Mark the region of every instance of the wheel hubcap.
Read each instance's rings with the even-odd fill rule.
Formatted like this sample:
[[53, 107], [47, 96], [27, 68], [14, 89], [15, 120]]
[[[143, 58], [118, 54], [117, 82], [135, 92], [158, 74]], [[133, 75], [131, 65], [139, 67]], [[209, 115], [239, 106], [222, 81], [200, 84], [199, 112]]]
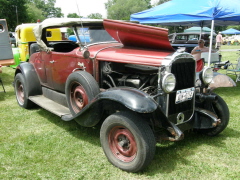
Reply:
[[110, 148], [113, 154], [120, 160], [126, 162], [130, 162], [136, 157], [137, 151], [137, 147], [135, 139], [133, 135], [129, 130], [124, 127], [118, 126], [119, 127], [114, 127], [110, 132], [108, 137], [109, 141]]
[[86, 93], [83, 87], [79, 84], [76, 84], [72, 86], [71, 97], [71, 101], [72, 107], [75, 113], [78, 113], [82, 108], [88, 104], [88, 98]]
[[17, 97], [20, 104], [23, 104], [24, 102], [24, 90], [23, 86], [21, 82], [17, 82]]

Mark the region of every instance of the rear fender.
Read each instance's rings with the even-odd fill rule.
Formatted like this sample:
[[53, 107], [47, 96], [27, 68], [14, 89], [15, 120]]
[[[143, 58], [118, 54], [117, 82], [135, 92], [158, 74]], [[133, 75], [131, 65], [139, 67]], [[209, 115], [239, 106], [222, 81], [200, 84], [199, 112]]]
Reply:
[[22, 73], [25, 79], [27, 92], [28, 93], [27, 96], [31, 96], [38, 95], [42, 94], [42, 91], [40, 81], [34, 68], [33, 65], [27, 62], [23, 62], [25, 63], [21, 63], [17, 68], [15, 72], [15, 77], [17, 73]]

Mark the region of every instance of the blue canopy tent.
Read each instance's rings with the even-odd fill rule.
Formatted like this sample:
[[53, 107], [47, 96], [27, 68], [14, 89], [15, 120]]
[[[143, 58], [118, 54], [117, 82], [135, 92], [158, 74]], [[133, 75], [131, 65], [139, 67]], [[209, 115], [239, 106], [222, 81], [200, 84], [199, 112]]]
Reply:
[[192, 28], [185, 29], [184, 32], [200, 32], [198, 33], [203, 32], [211, 32], [211, 29], [207, 27], [201, 27], [203, 28], [199, 27], [190, 27]]
[[232, 28], [231, 28], [229, 29], [228, 29], [224, 31], [220, 32], [223, 34], [236, 34], [234, 35], [239, 34], [240, 34], [240, 31]]
[[[240, 25], [240, 0], [203, 0], [199, 1], [187, 0], [172, 0], [167, 2], [153, 8], [140, 12], [131, 15], [130, 21], [137, 21], [143, 24], [157, 24], [169, 26], [198, 26], [202, 27], [211, 25], [211, 38], [213, 35], [213, 29], [214, 25], [217, 26], [236, 25]], [[211, 52], [212, 46], [212, 38], [210, 40], [210, 50]], [[210, 67], [210, 53], [209, 54], [209, 60], [208, 64]]]

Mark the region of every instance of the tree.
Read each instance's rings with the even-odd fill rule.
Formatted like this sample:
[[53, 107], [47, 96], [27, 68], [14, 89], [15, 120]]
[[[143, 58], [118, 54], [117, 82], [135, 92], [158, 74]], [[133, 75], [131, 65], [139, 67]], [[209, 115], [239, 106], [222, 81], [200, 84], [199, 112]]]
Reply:
[[171, 0], [159, 0], [157, 4], [158, 5], [162, 4]]
[[33, 23], [37, 22], [38, 19], [43, 20], [50, 17], [63, 17], [63, 15], [60, 8], [55, 8], [54, 5], [56, 1], [57, 0], [0, 0], [0, 17], [5, 19], [7, 20], [8, 26], [9, 31], [14, 31], [17, 25], [24, 23]]
[[8, 27], [9, 31], [14, 31], [16, 26], [28, 20], [28, 17], [25, 5], [26, 5], [27, 0], [0, 0], [0, 17], [6, 19], [8, 24]]
[[78, 15], [79, 14], [73, 13], [69, 13], [67, 16], [67, 18], [78, 18], [83, 17]]
[[56, 0], [28, 0], [29, 5], [30, 4], [33, 4], [39, 9], [42, 11], [42, 15], [46, 18], [59, 17], [64, 17], [64, 15], [65, 14], [61, 13], [61, 8], [55, 7], [54, 6], [56, 2]]
[[111, 19], [120, 20], [129, 20], [131, 14], [142, 11], [148, 9], [150, 0], [109, 0], [107, 1], [109, 2], [105, 3], [105, 7], [107, 10], [107, 18]]
[[102, 15], [99, 13], [92, 13], [86, 17], [89, 17], [87, 18], [94, 19], [103, 19]]
[[28, 3], [26, 7], [27, 7], [27, 12], [29, 21], [27, 22], [33, 23], [37, 22], [37, 20], [43, 21], [45, 18], [42, 13], [42, 10], [36, 7], [35, 4], [31, 3]]

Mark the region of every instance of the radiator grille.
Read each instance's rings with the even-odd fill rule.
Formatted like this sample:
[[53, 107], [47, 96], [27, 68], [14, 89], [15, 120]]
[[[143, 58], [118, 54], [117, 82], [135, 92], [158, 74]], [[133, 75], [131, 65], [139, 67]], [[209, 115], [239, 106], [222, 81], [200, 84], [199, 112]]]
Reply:
[[175, 105], [176, 91], [179, 90], [188, 88], [196, 86], [195, 85], [195, 61], [189, 58], [185, 58], [187, 59], [179, 59], [175, 61], [172, 65], [171, 69], [171, 73], [175, 74], [176, 80], [176, 86], [174, 92], [169, 95], [169, 109], [168, 113], [170, 120], [174, 122], [175, 123], [177, 115], [181, 112], [185, 114], [185, 119], [189, 119], [191, 116], [193, 112], [194, 98], [192, 100], [183, 102]]

